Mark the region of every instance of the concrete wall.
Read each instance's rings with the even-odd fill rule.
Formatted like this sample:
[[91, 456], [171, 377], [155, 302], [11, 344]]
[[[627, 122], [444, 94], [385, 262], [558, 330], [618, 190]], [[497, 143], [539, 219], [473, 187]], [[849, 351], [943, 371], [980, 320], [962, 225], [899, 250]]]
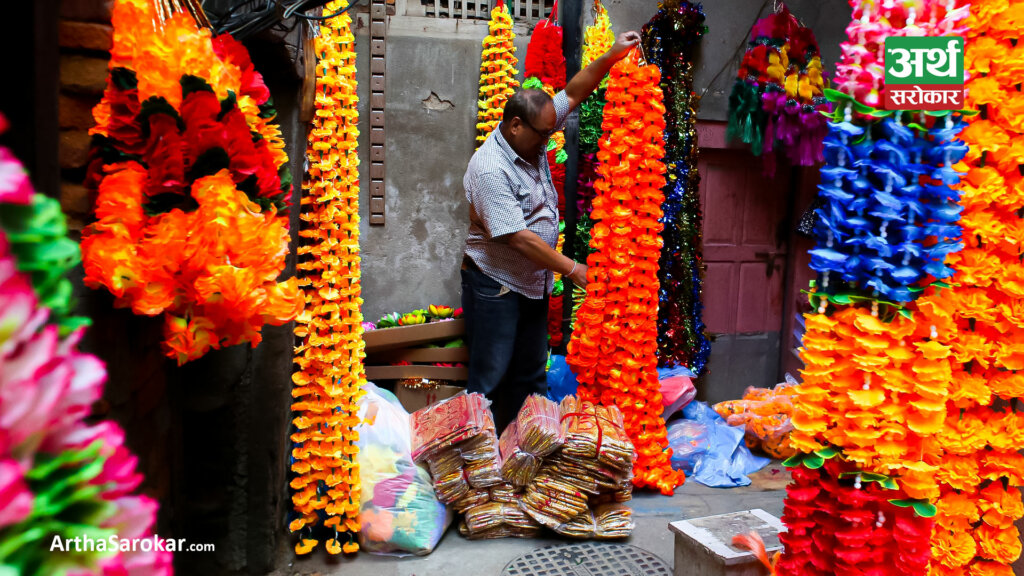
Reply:
[[[368, 207], [364, 201], [362, 226], [364, 317], [372, 322], [388, 311], [413, 309], [434, 303], [459, 304], [460, 294], [458, 267], [468, 224], [468, 209], [462, 186], [463, 173], [474, 148], [478, 68], [481, 42], [487, 32], [484, 22], [427, 21], [399, 16], [390, 20], [387, 48], [387, 221], [383, 228], [368, 225]], [[726, 120], [729, 94], [749, 30], [758, 15], [770, 12], [772, 3], [761, 0], [716, 0], [705, 5], [709, 30], [703, 41], [696, 81], [697, 90], [703, 91], [710, 85], [700, 109], [700, 119]], [[794, 13], [814, 29], [829, 67], [836, 61], [850, 13], [846, 0], [793, 0], [788, 3]], [[615, 32], [639, 29], [658, 10], [656, 0], [610, 0], [606, 2]], [[357, 42], [365, 127], [368, 93], [367, 20], [364, 13], [357, 20]], [[525, 57], [528, 29], [519, 29], [517, 42], [520, 65]], [[584, 25], [591, 22], [590, 10], [584, 9]], [[362, 146], [364, 167], [368, 146]]]

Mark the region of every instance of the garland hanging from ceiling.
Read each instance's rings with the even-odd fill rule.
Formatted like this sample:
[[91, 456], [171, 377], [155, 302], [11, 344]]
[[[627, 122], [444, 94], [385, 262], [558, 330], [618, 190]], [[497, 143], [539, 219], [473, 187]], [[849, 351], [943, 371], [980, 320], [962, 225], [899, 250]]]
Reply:
[[665, 167], [661, 160], [664, 156], [664, 111], [658, 66], [640, 63], [636, 49], [611, 69], [606, 96], [604, 131], [598, 154], [600, 165], [592, 216], [595, 222], [590, 246], [596, 251], [588, 257], [588, 282], [585, 301], [579, 308], [566, 359], [578, 377], [580, 398], [591, 402], [618, 406], [624, 416], [625, 428], [636, 450], [633, 481], [636, 486], [655, 488], [668, 495], [684, 482], [683, 472], [672, 469], [657, 373], [657, 320], [658, 266]]
[[194, 14], [182, 10], [169, 15], [150, 0], [118, 0], [114, 6], [110, 77], [103, 99], [94, 110], [93, 146], [86, 184], [97, 192], [96, 221], [83, 230], [82, 250], [86, 286], [110, 290], [118, 307], [130, 307], [137, 315], [164, 315], [165, 353], [181, 364], [204, 355], [208, 350], [244, 343], [259, 344], [263, 324], [281, 325], [291, 321], [302, 308], [296, 280], [276, 281], [284, 270], [289, 238], [287, 212], [292, 188], [288, 162], [269, 93], [243, 46], [228, 35], [212, 37], [208, 28], [197, 26]]
[[812, 166], [822, 161], [822, 142], [827, 130], [826, 120], [820, 113], [829, 111], [831, 106], [823, 94], [825, 82], [819, 49], [812, 30], [801, 25], [784, 4], [777, 12], [758, 21], [753, 28], [747, 50], [740, 65], [730, 98], [728, 135], [751, 145], [751, 151], [755, 156], [765, 155], [764, 170], [770, 177], [775, 171], [775, 149], [782, 148], [789, 164], [800, 166]]
[[681, 0], [666, 3], [643, 29], [643, 44], [646, 55], [662, 69], [661, 87], [665, 95], [665, 136], [667, 180], [664, 190], [663, 245], [659, 266], [658, 352], [660, 366], [684, 365], [697, 375], [702, 373], [710, 354], [710, 344], [703, 320], [702, 285], [702, 216], [700, 201], [696, 123], [698, 97], [693, 90], [694, 54], [706, 30], [701, 6]]
[[519, 87], [516, 67], [518, 61], [515, 55], [516, 49], [513, 43], [515, 37], [512, 18], [508, 8], [503, 0], [499, 0], [491, 12], [488, 33], [482, 43], [479, 89], [477, 132], [477, 147], [481, 145], [501, 121], [506, 101]]
[[[295, 333], [300, 342], [296, 349], [292, 412], [294, 412], [292, 502], [296, 513], [288, 527], [300, 536], [295, 548], [296, 554], [309, 554], [323, 538], [329, 554], [358, 551], [355, 535], [359, 530], [360, 494], [357, 439], [357, 405], [365, 384], [359, 244], [358, 123], [355, 39], [351, 29], [351, 17], [346, 13], [323, 22], [315, 39], [316, 63], [315, 112], [308, 139], [306, 177], [303, 184], [302, 222], [299, 270], [307, 309], [298, 318]], [[348, 0], [333, 0], [323, 8], [327, 14], [348, 7]]]
[[[539, 21], [531, 34], [524, 65], [525, 81], [522, 88], [543, 90], [552, 97], [566, 86], [566, 64], [562, 49], [563, 30], [557, 23], [557, 0], [553, 6], [549, 18]], [[564, 244], [565, 189], [565, 163], [568, 157], [564, 150], [565, 140], [563, 131], [559, 130], [552, 136], [547, 149], [547, 159], [558, 198], [559, 230], [556, 250], [562, 252]], [[564, 283], [561, 273], [555, 273], [553, 289], [549, 299], [548, 322], [549, 347], [556, 348], [563, 344], [562, 324]]]
[[[958, 328], [952, 318], [950, 278], [959, 283], [960, 219], [960, 171], [954, 167], [968, 151], [960, 138], [967, 135], [960, 115], [948, 112], [909, 113], [873, 109], [881, 100], [881, 53], [885, 38], [910, 33], [935, 36], [962, 34], [966, 1], [909, 0], [881, 6], [850, 1], [854, 11], [836, 82], [843, 92], [824, 91], [837, 108], [829, 124], [815, 233], [817, 240], [810, 265], [820, 274], [811, 291], [812, 314], [808, 314], [801, 356], [806, 366], [794, 397], [792, 444], [803, 453], [787, 461], [798, 481], [787, 489], [785, 549], [778, 569], [785, 574], [835, 574], [870, 565], [883, 574], [922, 574], [922, 561], [930, 561], [930, 574], [953, 574], [945, 569], [950, 540], [941, 536], [942, 517], [950, 508], [941, 500], [943, 478], [949, 475], [950, 446], [973, 444], [956, 429], [973, 421], [958, 409], [962, 392], [952, 376], [963, 356], [957, 349]], [[849, 550], [851, 533], [867, 534], [890, 525], [893, 511], [873, 510], [867, 497], [873, 493], [913, 513], [903, 517], [902, 560], [914, 558], [911, 566], [869, 554], [869, 549]], [[810, 497], [825, 499], [813, 507], [826, 509], [834, 499], [846, 512], [839, 517], [850, 524], [820, 521], [810, 525]], [[932, 542], [924, 558], [910, 536], [927, 532]], [[825, 485], [840, 486], [833, 496], [824, 496]]]

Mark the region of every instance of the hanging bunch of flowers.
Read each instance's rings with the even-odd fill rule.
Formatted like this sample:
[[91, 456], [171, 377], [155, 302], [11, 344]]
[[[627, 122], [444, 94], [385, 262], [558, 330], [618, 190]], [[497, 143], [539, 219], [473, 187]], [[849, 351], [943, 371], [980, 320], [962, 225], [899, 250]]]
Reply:
[[86, 286], [107, 289], [115, 296], [115, 304], [143, 315], [165, 315], [164, 350], [181, 364], [204, 355], [209, 350], [242, 343], [259, 344], [263, 324], [281, 325], [294, 319], [302, 304], [295, 280], [276, 281], [284, 269], [289, 239], [287, 212], [291, 192], [290, 171], [269, 93], [242, 45], [226, 34], [212, 39], [209, 29], [198, 27], [192, 13], [180, 11], [167, 16], [149, 0], [117, 0], [113, 12], [114, 34], [108, 85], [101, 103], [94, 110], [93, 146], [86, 184], [96, 190], [96, 221], [83, 231], [82, 250]]
[[1024, 312], [1017, 303], [1024, 294], [1020, 289], [1022, 241], [1016, 231], [1022, 227], [1020, 208], [1024, 200], [1020, 166], [1024, 165], [1024, 154], [1019, 143], [1024, 141], [1024, 114], [1021, 110], [1020, 74], [1024, 66], [1024, 48], [1020, 42], [1024, 21], [1024, 1], [1012, 0], [1008, 2], [972, 1], [967, 26], [964, 62], [967, 74], [967, 108], [977, 111], [960, 136], [970, 149], [957, 169], [965, 172], [959, 188], [963, 250], [948, 257], [947, 265], [957, 270], [953, 287], [936, 296], [931, 304], [948, 310], [949, 335], [944, 342], [950, 346], [954, 359], [946, 428], [940, 439], [945, 456], [938, 478], [941, 488], [933, 544], [933, 574], [986, 574], [1011, 576], [1014, 572], [1011, 566], [1021, 555], [1020, 535], [1014, 523], [1024, 515], [1019, 488], [1024, 485], [1024, 431], [1024, 413], [1015, 410], [1013, 400], [1024, 398], [1024, 357], [1021, 353], [1024, 336]]
[[511, 15], [503, 0], [499, 0], [491, 12], [491, 18], [489, 22], [489, 33], [483, 41], [480, 72], [477, 132], [477, 145], [481, 145], [501, 121], [506, 102], [520, 85], [516, 77], [518, 73], [515, 67], [518, 63], [515, 53], [513, 23]]
[[[524, 74], [527, 79], [523, 84], [523, 88], [543, 90], [552, 97], [566, 86], [566, 64], [562, 49], [562, 27], [557, 24], [558, 6], [555, 1], [549, 18], [539, 21], [533, 30], [527, 49], [524, 67]], [[547, 148], [547, 159], [552, 177], [552, 182], [558, 195], [559, 229], [558, 241], [556, 249], [561, 252], [564, 245], [565, 186], [565, 163], [568, 157], [564, 150], [565, 138], [561, 130], [552, 135]], [[560, 347], [563, 341], [562, 331], [563, 297], [564, 284], [561, 275], [556, 273], [554, 287], [549, 301], [548, 320], [549, 346]]]
[[[316, 109], [307, 145], [307, 174], [303, 186], [301, 239], [299, 270], [306, 308], [298, 318], [295, 333], [300, 342], [296, 349], [292, 411], [294, 416], [292, 480], [294, 516], [288, 527], [300, 536], [294, 552], [308, 555], [323, 537], [329, 554], [349, 553], [359, 550], [354, 536], [359, 530], [360, 491], [356, 441], [357, 405], [365, 383], [359, 244], [358, 125], [355, 39], [351, 29], [351, 17], [346, 13], [323, 22], [316, 40]], [[334, 13], [348, 6], [348, 0], [333, 0], [325, 5], [324, 12]]]
[[633, 481], [636, 486], [656, 488], [668, 495], [685, 480], [682, 472], [672, 470], [657, 374], [657, 269], [661, 246], [660, 237], [665, 165], [660, 161], [664, 154], [664, 112], [658, 67], [640, 63], [636, 50], [612, 67], [607, 93], [608, 104], [605, 110], [605, 134], [600, 143], [600, 174], [592, 215], [595, 221], [591, 244], [596, 251], [588, 259], [588, 281], [585, 300], [579, 309], [566, 360], [578, 376], [580, 397], [590, 402], [618, 406], [624, 415], [625, 428], [636, 450]]
[[[86, 536], [106, 545], [110, 538], [151, 538], [158, 505], [154, 500], [134, 493], [142, 480], [135, 458], [124, 445], [124, 433], [114, 421], [90, 421], [93, 403], [101, 398], [106, 374], [102, 361], [77, 349], [85, 330], [65, 314], [72, 308], [69, 290], [53, 289], [64, 284], [65, 263], [77, 261], [77, 248], [66, 235], [66, 225], [57, 203], [33, 192], [23, 167], [4, 147], [0, 150], [0, 262], [0, 333], [0, 572], [36, 576], [64, 573], [79, 575], [124, 574], [170, 575], [172, 549], [148, 552], [103, 546], [73, 554], [53, 550], [55, 537], [63, 543]], [[74, 253], [63, 259], [46, 283], [40, 264], [69, 245]], [[31, 236], [44, 239], [32, 247]], [[0, 133], [7, 125], [0, 115]]]
[[818, 112], [828, 112], [830, 106], [823, 94], [825, 83], [819, 49], [812, 30], [801, 25], [783, 4], [779, 11], [758, 21], [753, 28], [747, 50], [741, 62], [729, 101], [730, 107], [728, 133], [730, 138], [737, 138], [749, 144], [754, 155], [766, 154], [765, 169], [768, 174], [774, 174], [775, 162], [773, 151], [778, 147], [784, 148], [788, 161], [794, 165], [810, 166], [822, 160], [822, 141], [826, 132], [825, 120]]
[[[978, 445], [950, 427], [970, 431], [974, 416], [949, 409], [963, 401], [953, 376], [961, 357], [956, 345], [959, 330], [953, 319], [956, 306], [947, 300], [953, 289], [942, 279], [960, 280], [954, 274], [961, 245], [960, 170], [953, 167], [969, 152], [960, 139], [966, 132], [961, 114], [949, 112], [910, 113], [878, 110], [865, 103], [864, 95], [876, 94], [881, 83], [864, 82], [863, 70], [848, 63], [853, 54], [873, 54], [889, 35], [916, 35], [915, 22], [949, 29], [967, 14], [952, 1], [916, 0], [878, 5], [850, 1], [857, 21], [851, 24], [836, 84], [847, 92], [824, 91], [836, 107], [825, 143], [825, 155], [811, 266], [820, 274], [811, 291], [811, 303], [816, 312], [808, 315], [801, 356], [804, 361], [803, 382], [794, 393], [793, 431], [789, 440], [803, 453], [787, 461], [798, 477], [832, 459], [843, 473], [858, 475], [904, 495], [887, 501], [914, 510], [914, 518], [942, 516], [942, 479], [948, 470], [950, 436], [959, 436], [965, 444]], [[806, 544], [807, 531], [796, 513], [784, 519], [797, 527], [787, 542], [781, 565], [795, 569], [810, 561], [820, 573], [841, 573], [849, 557], [838, 554], [815, 531], [811, 549]], [[909, 572], [895, 562], [875, 558], [881, 574], [923, 574], [921, 567]], [[787, 509], [800, 506], [808, 491], [798, 483], [787, 490]], [[874, 30], [873, 45], [853, 49], [861, 33]], [[941, 555], [934, 539], [926, 556]], [[942, 563], [931, 561], [931, 573], [946, 574], [936, 567]]]
[[702, 287], [702, 216], [700, 202], [696, 121], [698, 98], [693, 89], [695, 52], [706, 30], [704, 14], [700, 6], [685, 1], [672, 4], [666, 3], [643, 29], [643, 43], [646, 53], [662, 70], [661, 87], [665, 96], [665, 162], [667, 166], [662, 238], [663, 244], [658, 273], [660, 282], [658, 332], [659, 362], [662, 366], [685, 365], [698, 375], [702, 372], [710, 355], [710, 343], [703, 320]]

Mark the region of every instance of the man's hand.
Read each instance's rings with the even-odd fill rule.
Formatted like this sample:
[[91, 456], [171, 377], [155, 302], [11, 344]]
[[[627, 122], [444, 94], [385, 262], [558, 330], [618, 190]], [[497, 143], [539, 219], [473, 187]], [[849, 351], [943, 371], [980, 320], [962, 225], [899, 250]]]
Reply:
[[639, 33], [635, 31], [629, 31], [620, 34], [616, 39], [615, 43], [608, 51], [609, 58], [614, 62], [616, 62], [624, 57], [628, 52], [632, 48], [640, 43], [641, 37]]
[[583, 263], [577, 263], [576, 268], [571, 275], [565, 276], [570, 279], [574, 285], [583, 288], [587, 287], [587, 276], [588, 266]]
[[597, 88], [602, 78], [607, 74], [614, 64], [627, 55], [632, 48], [640, 43], [642, 37], [635, 31], [629, 31], [619, 35], [612, 47], [573, 77], [566, 86], [564, 90], [569, 100], [570, 110], [575, 108]]

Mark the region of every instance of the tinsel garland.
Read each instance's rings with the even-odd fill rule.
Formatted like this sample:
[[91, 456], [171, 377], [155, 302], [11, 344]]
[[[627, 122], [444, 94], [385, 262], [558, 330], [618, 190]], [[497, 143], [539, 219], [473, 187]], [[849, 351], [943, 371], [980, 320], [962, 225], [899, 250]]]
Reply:
[[810, 166], [822, 160], [822, 141], [826, 131], [825, 122], [818, 112], [828, 112], [829, 106], [823, 95], [825, 85], [819, 49], [812, 30], [802, 26], [784, 4], [777, 12], [758, 21], [752, 28], [750, 42], [742, 60], [729, 100], [729, 116], [728, 135], [751, 145], [753, 155], [765, 155], [765, 173], [773, 176], [775, 169], [775, 148], [783, 147], [789, 164]]
[[606, 136], [600, 141], [601, 179], [594, 185], [597, 191], [592, 216], [596, 220], [591, 244], [597, 251], [588, 258], [588, 282], [568, 349], [567, 361], [578, 376], [580, 397], [588, 401], [618, 406], [623, 413], [626, 431], [636, 448], [633, 482], [636, 486], [656, 488], [669, 495], [685, 480], [682, 472], [672, 470], [657, 371], [657, 262], [660, 250], [662, 188], [664, 184], [664, 110], [657, 66], [639, 65], [636, 50], [613, 66], [608, 85], [604, 126]]
[[489, 33], [482, 42], [482, 50], [480, 70], [477, 131], [477, 146], [481, 145], [487, 137], [500, 123], [506, 102], [520, 85], [516, 77], [518, 71], [514, 68], [518, 63], [515, 53], [513, 23], [509, 10], [503, 0], [499, 0], [492, 10], [489, 25]]
[[[303, 185], [300, 263], [306, 310], [298, 317], [294, 335], [301, 341], [296, 349], [292, 411], [298, 414], [294, 417], [292, 500], [296, 515], [288, 527], [301, 535], [294, 552], [308, 555], [324, 536], [327, 553], [356, 552], [359, 547], [353, 536], [359, 531], [360, 494], [357, 437], [357, 405], [365, 384], [359, 244], [358, 123], [355, 39], [351, 29], [351, 17], [347, 13], [322, 22], [315, 44], [317, 58], [315, 113], [308, 140], [306, 178]], [[331, 0], [323, 9], [330, 14], [348, 6], [348, 0]], [[340, 533], [348, 532], [344, 545]]]
[[114, 4], [110, 77], [103, 99], [94, 109], [93, 143], [86, 184], [96, 191], [96, 222], [83, 230], [82, 251], [86, 286], [110, 290], [117, 304], [143, 315], [164, 315], [164, 349], [179, 365], [204, 355], [208, 350], [244, 343], [259, 344], [263, 324], [282, 325], [294, 319], [302, 304], [295, 279], [277, 282], [284, 269], [289, 240], [287, 210], [292, 188], [288, 161], [268, 91], [243, 46], [228, 35], [213, 37], [208, 29], [198, 27], [191, 14], [180, 11], [161, 20], [153, 1], [119, 0]]
[[661, 87], [665, 95], [665, 137], [667, 180], [665, 187], [663, 245], [658, 274], [661, 288], [659, 294], [658, 342], [659, 364], [663, 366], [685, 365], [697, 375], [702, 373], [710, 353], [710, 345], [703, 319], [702, 288], [702, 216], [700, 202], [696, 121], [698, 98], [693, 89], [694, 52], [706, 30], [702, 6], [681, 0], [664, 3], [658, 13], [644, 26], [642, 34], [645, 55], [662, 69]]
[[959, 135], [970, 149], [957, 169], [965, 172], [960, 188], [961, 219], [963, 250], [949, 256], [946, 264], [957, 271], [951, 289], [944, 290], [928, 303], [947, 311], [943, 342], [951, 347], [954, 358], [945, 434], [940, 439], [945, 456], [938, 477], [942, 490], [932, 547], [935, 558], [930, 575], [1013, 575], [1011, 566], [1021, 555], [1020, 535], [1014, 523], [1024, 515], [1019, 488], [1024, 485], [1024, 413], [1017, 411], [1013, 401], [1024, 397], [1024, 311], [1019, 304], [1022, 297], [1024, 238], [1016, 232], [1024, 225], [1019, 208], [1024, 204], [1024, 147], [1024, 111], [1020, 80], [1024, 67], [1024, 46], [1019, 42], [1024, 25], [1024, 0], [979, 0], [971, 2], [966, 22], [965, 68], [968, 76], [966, 106], [981, 113], [967, 119], [968, 127]]
[[[0, 282], [0, 374], [0, 572], [25, 576], [143, 574], [157, 576], [172, 575], [173, 542], [161, 541], [162, 550], [123, 549], [114, 545], [68, 552], [52, 548], [56, 537], [63, 543], [87, 537], [106, 545], [110, 538], [152, 540], [158, 504], [150, 498], [135, 493], [143, 478], [137, 469], [137, 460], [124, 445], [124, 432], [114, 421], [95, 421], [92, 405], [102, 397], [106, 371], [100, 359], [77, 350], [84, 331], [80, 322], [70, 322], [67, 313], [71, 308], [71, 290], [64, 290], [68, 263], [78, 263], [78, 247], [68, 238], [65, 220], [56, 200], [34, 193], [24, 167], [6, 148], [0, 147]], [[46, 282], [39, 282], [45, 263], [55, 264]], [[0, 114], [0, 134], [6, 129], [6, 119]]]

